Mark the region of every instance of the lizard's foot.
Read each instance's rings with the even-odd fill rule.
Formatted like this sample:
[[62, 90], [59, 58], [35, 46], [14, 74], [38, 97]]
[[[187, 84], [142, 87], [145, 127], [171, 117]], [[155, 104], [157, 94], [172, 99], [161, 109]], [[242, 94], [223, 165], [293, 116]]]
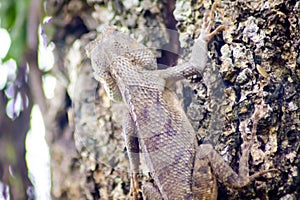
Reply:
[[130, 193], [130, 197], [131, 195], [132, 199], [137, 200], [141, 198], [140, 193], [141, 193], [141, 189], [139, 185], [138, 178], [138, 174], [134, 172], [131, 177]]
[[200, 38], [207, 42], [208, 42], [219, 32], [227, 29], [227, 27], [226, 25], [222, 25], [218, 26], [215, 30], [211, 32], [211, 30], [214, 24], [214, 14], [215, 10], [218, 5], [217, 1], [216, 3], [215, 1], [212, 6], [211, 11], [206, 11], [205, 15], [204, 16], [201, 33], [200, 36]]
[[268, 173], [273, 173], [271, 172], [276, 173], [280, 173], [282, 172], [278, 169], [274, 168], [266, 170], [265, 170], [258, 172], [254, 174], [249, 177], [249, 182], [253, 181], [255, 179], [264, 175]]

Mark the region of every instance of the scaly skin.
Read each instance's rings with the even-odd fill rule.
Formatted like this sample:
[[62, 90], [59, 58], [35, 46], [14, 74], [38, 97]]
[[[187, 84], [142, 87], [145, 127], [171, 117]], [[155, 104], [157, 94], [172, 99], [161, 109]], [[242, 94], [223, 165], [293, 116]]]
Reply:
[[[154, 182], [143, 184], [143, 199], [217, 199], [217, 178], [231, 187], [239, 188], [245, 186], [256, 177], [273, 170], [268, 170], [249, 176], [248, 163], [250, 143], [244, 143], [240, 160], [239, 174], [235, 173], [215, 150], [208, 144], [197, 146], [195, 133], [175, 94], [168, 86], [178, 80], [197, 74], [205, 67], [207, 59], [207, 43], [219, 32], [227, 28], [223, 24], [211, 33], [211, 29], [214, 23], [214, 13], [217, 3], [212, 5], [212, 10], [205, 15], [201, 33], [199, 37], [195, 42], [189, 62], [184, 64], [163, 70], [157, 70], [156, 59], [148, 49], [128, 36], [112, 28], [103, 33], [100, 38], [90, 45], [88, 53], [91, 58], [95, 78], [105, 84], [108, 94], [114, 99], [122, 99], [127, 106], [128, 113], [124, 121], [124, 136], [132, 172], [132, 195], [136, 198], [140, 189], [137, 178], [139, 163], [139, 152], [142, 151]], [[256, 114], [252, 119], [256, 122], [262, 117]]]

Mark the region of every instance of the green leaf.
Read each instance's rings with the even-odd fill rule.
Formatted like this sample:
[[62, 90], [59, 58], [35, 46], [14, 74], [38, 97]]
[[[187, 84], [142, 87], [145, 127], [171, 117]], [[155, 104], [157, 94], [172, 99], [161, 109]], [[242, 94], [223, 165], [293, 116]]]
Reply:
[[18, 62], [22, 57], [22, 55], [27, 45], [27, 36], [26, 38], [27, 30], [27, 21], [29, 10], [28, 12], [30, 1], [28, 0], [1, 0], [0, 5], [0, 17], [1, 15], [0, 26], [3, 28], [7, 29], [10, 34], [12, 43], [8, 53], [4, 61], [10, 59], [10, 58], [14, 59]]

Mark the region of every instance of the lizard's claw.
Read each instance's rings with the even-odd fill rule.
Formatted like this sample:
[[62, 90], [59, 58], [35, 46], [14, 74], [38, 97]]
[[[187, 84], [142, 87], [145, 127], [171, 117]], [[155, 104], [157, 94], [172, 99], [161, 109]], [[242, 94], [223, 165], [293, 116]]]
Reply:
[[274, 168], [266, 170], [265, 170], [258, 172], [254, 174], [249, 177], [249, 180], [252, 181], [257, 178], [262, 176], [268, 173], [273, 173], [271, 172], [277, 173], [281, 173], [281, 170]]
[[140, 194], [142, 191], [139, 184], [138, 179], [138, 175], [137, 173], [133, 173], [131, 179], [130, 193], [130, 197], [131, 195], [132, 199], [137, 200], [141, 198], [140, 195]]
[[217, 1], [216, 3], [215, 1], [212, 6], [211, 11], [206, 11], [205, 15], [204, 16], [201, 33], [200, 36], [204, 41], [208, 42], [219, 32], [228, 28], [226, 25], [222, 25], [218, 26], [215, 30], [211, 32], [211, 30], [214, 24], [214, 14], [215, 10], [218, 5]]

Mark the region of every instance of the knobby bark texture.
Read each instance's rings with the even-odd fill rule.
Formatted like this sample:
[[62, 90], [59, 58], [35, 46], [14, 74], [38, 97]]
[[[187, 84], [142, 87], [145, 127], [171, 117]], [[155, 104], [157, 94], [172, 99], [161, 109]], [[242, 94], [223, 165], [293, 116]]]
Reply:
[[[299, 53], [300, 33], [300, 2], [289, 0], [264, 1], [262, 0], [250, 1], [235, 0], [237, 1], [222, 1], [215, 18], [218, 24], [228, 24], [228, 29], [214, 38], [209, 45], [209, 61], [202, 75], [177, 83], [175, 89], [201, 143], [210, 141], [234, 170], [238, 169], [238, 161], [242, 140], [240, 136], [240, 123], [252, 115], [255, 105], [264, 101], [269, 107], [265, 118], [260, 121], [249, 161], [250, 174], [266, 169], [277, 168], [282, 172], [257, 179], [247, 187], [240, 190], [232, 190], [219, 183], [219, 199], [300, 199], [300, 193], [300, 84], [300, 57]], [[49, 0], [46, 7], [52, 17], [52, 26], [55, 30], [52, 39], [56, 45], [56, 65], [54, 71], [60, 82], [57, 92], [58, 96], [53, 102], [53, 116], [61, 116], [62, 122], [66, 121], [63, 114], [58, 114], [60, 109], [69, 109], [69, 122], [76, 145], [69, 145], [71, 131], [63, 123], [58, 126], [69, 134], [61, 134], [60, 140], [53, 140], [51, 147], [53, 181], [52, 192], [54, 199], [120, 199], [129, 197], [130, 179], [128, 172], [128, 162], [122, 136], [122, 114], [125, 108], [121, 103], [112, 103], [106, 94], [102, 85], [94, 80], [90, 62], [83, 49], [108, 25], [113, 25], [126, 32], [148, 47], [153, 49], [161, 68], [172, 66], [189, 58], [193, 41], [199, 34], [205, 10], [209, 10], [212, 2], [207, 0], [200, 1], [178, 0], [152, 1], [148, 0], [134, 1], [102, 0], [76, 1], [59, 1]], [[142, 182], [147, 179], [147, 173], [139, 177]], [[74, 152], [77, 147], [78, 155]]]

